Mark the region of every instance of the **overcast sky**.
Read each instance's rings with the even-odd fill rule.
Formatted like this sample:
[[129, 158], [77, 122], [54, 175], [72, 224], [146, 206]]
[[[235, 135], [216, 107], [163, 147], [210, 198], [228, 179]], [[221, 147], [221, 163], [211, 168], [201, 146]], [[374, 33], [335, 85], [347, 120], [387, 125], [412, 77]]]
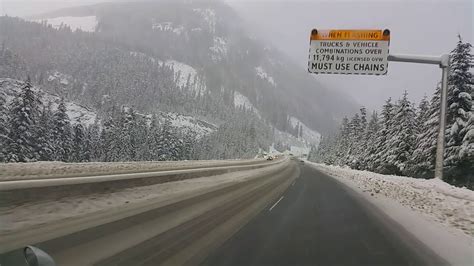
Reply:
[[[383, 29], [387, 28], [391, 30], [390, 52], [394, 54], [405, 54], [438, 55], [451, 51], [457, 43], [457, 35], [461, 34], [464, 40], [472, 43], [473, 35], [473, 7], [472, 0], [460, 1], [418, 1], [412, 0], [384, 1], [270, 1], [246, 1], [228, 0], [251, 25], [259, 31], [260, 35], [294, 58], [304, 72], [307, 67], [307, 63], [309, 43], [309, 35], [312, 28], [325, 29], [378, 29]], [[418, 102], [426, 93], [430, 97], [441, 77], [441, 71], [437, 66], [390, 62], [387, 76], [327, 75], [318, 75], [314, 77], [330, 87], [335, 87], [353, 96], [361, 105], [365, 105], [370, 108], [379, 108], [387, 97], [399, 98], [404, 90], [407, 90], [411, 98]]]
[[[309, 34], [312, 28], [325, 29], [338, 28], [342, 29], [387, 28], [391, 30], [390, 52], [400, 54], [440, 55], [453, 49], [457, 41], [457, 35], [461, 34], [464, 40], [473, 43], [473, 0], [456, 1], [448, 0], [433, 1], [405, 0], [390, 1], [386, 0], [361, 1], [279, 0], [225, 0], [238, 11], [248, 24], [249, 28], [292, 58], [301, 67], [301, 71], [306, 71], [309, 43]], [[388, 97], [399, 98], [404, 90], [408, 90], [410, 96], [417, 102], [426, 94], [430, 97], [442, 74], [437, 66], [390, 62], [387, 76], [316, 75], [316, 78], [329, 87], [343, 91], [357, 100], [359, 104], [378, 109]], [[105, 1], [97, 0], [0, 0], [0, 13], [17, 16], [25, 16], [44, 12], [57, 8], [94, 3]]]

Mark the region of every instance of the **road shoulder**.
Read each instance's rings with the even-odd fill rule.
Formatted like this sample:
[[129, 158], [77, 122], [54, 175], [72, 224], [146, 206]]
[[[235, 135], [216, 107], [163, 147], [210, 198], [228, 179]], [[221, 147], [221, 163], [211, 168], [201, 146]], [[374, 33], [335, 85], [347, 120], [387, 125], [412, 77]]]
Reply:
[[307, 162], [308, 165], [332, 178], [343, 186], [347, 191], [355, 196], [355, 198], [368, 204], [362, 204], [367, 208], [368, 212], [383, 223], [396, 235], [409, 246], [414, 247], [422, 252], [420, 255], [429, 262], [431, 256], [438, 257], [446, 262], [444, 264], [459, 265], [472, 265], [474, 261], [473, 248], [473, 238], [459, 231], [453, 230], [431, 220], [389, 198], [379, 195], [376, 197], [363, 191], [353, 182], [349, 179], [341, 177], [335, 177], [326, 172], [315, 164]]

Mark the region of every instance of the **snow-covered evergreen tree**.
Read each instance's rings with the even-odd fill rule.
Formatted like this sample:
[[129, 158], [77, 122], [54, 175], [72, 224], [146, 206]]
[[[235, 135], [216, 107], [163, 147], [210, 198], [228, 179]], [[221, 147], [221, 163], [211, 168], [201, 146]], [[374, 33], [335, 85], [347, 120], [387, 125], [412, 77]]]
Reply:
[[146, 144], [145, 144], [148, 150], [148, 155], [149, 160], [158, 160], [158, 159], [160, 155], [160, 149], [159, 145], [161, 132], [161, 128], [159, 124], [159, 122], [156, 116], [152, 116], [150, 125], [149, 129], [149, 133], [147, 137]]
[[460, 134], [464, 135], [464, 137], [460, 148], [459, 155], [460, 161], [458, 165], [463, 171], [464, 175], [464, 178], [457, 181], [462, 185], [464, 185], [470, 188], [474, 188], [474, 116], [471, 115], [465, 127], [461, 130]]
[[396, 167], [396, 174], [406, 173], [408, 163], [413, 152], [413, 148], [415, 143], [415, 134], [416, 130], [415, 121], [415, 112], [412, 104], [408, 98], [408, 94], [405, 90], [402, 99], [399, 100], [393, 119], [394, 123], [392, 127], [391, 135], [392, 137], [389, 141], [388, 145], [389, 149], [389, 155], [387, 158], [388, 165]]
[[29, 78], [28, 78], [17, 97], [12, 101], [10, 108], [9, 134], [10, 144], [8, 150], [8, 160], [14, 162], [25, 162], [34, 161], [39, 159], [37, 138], [38, 134], [38, 130], [37, 126], [40, 113], [39, 109], [40, 101], [36, 92], [34, 91]]
[[122, 108], [117, 124], [116, 132], [115, 132], [117, 139], [115, 140], [119, 143], [115, 146], [118, 150], [118, 157], [119, 155], [118, 161], [132, 161], [135, 156], [135, 152], [136, 148], [132, 134], [133, 132], [132, 130], [136, 123], [136, 115], [132, 108]]
[[471, 53], [472, 44], [463, 42], [459, 35], [459, 40], [455, 49], [451, 52], [450, 56], [451, 62], [449, 80], [449, 87], [447, 103], [448, 104], [447, 125], [446, 152], [445, 165], [448, 171], [448, 176], [456, 181], [463, 181], [470, 171], [472, 176], [474, 162], [470, 156], [470, 152], [461, 149], [470, 147], [470, 137], [465, 138], [470, 131], [469, 126], [469, 121], [473, 115], [473, 95], [474, 79], [471, 70], [473, 66], [473, 56]]
[[196, 134], [189, 130], [187, 130], [183, 132], [181, 136], [182, 140], [182, 147], [181, 151], [180, 158], [185, 160], [189, 160], [193, 158], [195, 153], [195, 148], [197, 148], [194, 144], [197, 138]]
[[8, 151], [8, 146], [10, 145], [10, 141], [9, 134], [10, 128], [8, 123], [9, 119], [9, 111], [7, 107], [6, 100], [6, 96], [4, 92], [0, 90], [0, 162], [3, 162], [7, 161]]
[[73, 126], [73, 138], [72, 145], [71, 160], [75, 162], [86, 162], [90, 160], [90, 156], [88, 148], [88, 141], [86, 133], [84, 128], [80, 121]]
[[67, 110], [63, 99], [62, 98], [53, 117], [53, 122], [54, 126], [53, 130], [54, 146], [54, 156], [55, 160], [67, 162], [71, 159], [72, 145], [72, 141], [73, 137], [72, 134], [72, 130], [70, 120], [67, 114]]
[[[410, 160], [410, 167], [408, 174], [414, 177], [429, 178], [433, 178], [434, 172], [437, 140], [439, 128], [440, 97], [441, 91], [440, 85], [438, 85], [429, 105], [428, 112], [429, 116], [425, 122], [420, 126], [418, 126], [418, 132], [415, 143], [414, 151]], [[417, 120], [421, 122], [419, 118], [422, 116], [421, 108], [422, 104], [420, 102], [420, 109], [418, 115]]]
[[381, 127], [377, 136], [375, 143], [376, 148], [374, 153], [372, 154], [371, 159], [374, 171], [382, 173], [389, 173], [390, 170], [388, 166], [388, 162], [387, 158], [389, 154], [389, 142], [392, 137], [392, 131], [394, 111], [394, 106], [392, 102], [391, 98], [388, 98], [382, 108], [381, 115]]
[[86, 132], [87, 136], [86, 150], [90, 157], [90, 161], [99, 161], [101, 160], [102, 152], [101, 146], [100, 131], [100, 127], [98, 119], [96, 121], [95, 119], [94, 124], [93, 124], [88, 127]]
[[417, 110], [415, 123], [417, 129], [417, 133], [421, 133], [421, 131], [424, 130], [423, 124], [429, 119], [430, 115], [430, 104], [428, 100], [426, 95], [425, 95], [420, 102]]
[[115, 110], [117, 108], [112, 108], [111, 114], [105, 119], [102, 130], [100, 135], [101, 153], [101, 161], [111, 162], [118, 161], [121, 159], [120, 153], [121, 149], [120, 145], [119, 136], [120, 126], [119, 128], [118, 121], [120, 116]]
[[373, 111], [364, 134], [363, 146], [361, 152], [362, 156], [361, 165], [361, 169], [365, 169], [370, 171], [374, 171], [374, 161], [375, 159], [373, 155], [377, 153], [377, 147], [373, 144], [376, 143], [380, 128], [379, 116], [376, 111]]
[[158, 144], [159, 150], [159, 155], [158, 160], [162, 161], [175, 160], [179, 159], [179, 148], [180, 142], [173, 130], [171, 122], [169, 119], [165, 119], [162, 126], [159, 140]]
[[357, 117], [358, 117], [358, 124], [354, 124], [354, 137], [352, 140], [352, 160], [350, 164], [352, 168], [361, 170], [365, 168], [363, 161], [364, 161], [364, 152], [366, 151], [365, 140], [365, 132], [367, 128], [367, 111], [365, 107], [361, 107], [360, 112]]
[[334, 148], [328, 150], [331, 150], [331, 154], [329, 156], [334, 157], [330, 160], [335, 162], [335, 164], [340, 165], [345, 165], [346, 163], [346, 158], [348, 157], [349, 147], [350, 138], [349, 137], [350, 134], [349, 121], [347, 117], [344, 117], [340, 128], [340, 134], [338, 134], [336, 139], [334, 142], [335, 147]]
[[37, 141], [38, 145], [37, 147], [39, 156], [39, 160], [44, 161], [48, 161], [53, 160], [54, 151], [53, 132], [54, 125], [53, 120], [53, 113], [51, 109], [51, 103], [49, 103], [43, 107], [39, 121], [38, 128], [38, 134]]
[[360, 125], [360, 118], [359, 113], [356, 113], [352, 118], [348, 125], [348, 141], [349, 139], [348, 146], [348, 152], [346, 157], [344, 160], [344, 164], [346, 164], [352, 167], [352, 166], [356, 166], [358, 163], [357, 159], [358, 159], [357, 153], [359, 141], [360, 133], [359, 131], [361, 126]]

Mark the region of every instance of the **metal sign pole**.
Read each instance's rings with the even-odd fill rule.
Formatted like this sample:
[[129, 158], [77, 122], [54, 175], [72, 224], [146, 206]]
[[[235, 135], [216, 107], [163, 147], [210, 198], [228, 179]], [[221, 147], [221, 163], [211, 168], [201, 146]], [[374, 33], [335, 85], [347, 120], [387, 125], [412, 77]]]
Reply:
[[405, 55], [388, 55], [388, 61], [402, 62], [415, 63], [430, 64], [434, 64], [438, 65], [442, 70], [441, 92], [440, 103], [439, 130], [438, 134], [436, 151], [435, 170], [435, 178], [443, 179], [443, 163], [444, 159], [445, 139], [446, 118], [447, 102], [448, 83], [449, 61], [449, 55], [445, 54], [439, 57], [427, 56]]
[[442, 86], [441, 91], [440, 106], [441, 104], [440, 111], [439, 126], [439, 130], [437, 142], [436, 156], [435, 167], [435, 178], [443, 179], [443, 164], [444, 160], [445, 140], [446, 117], [447, 105], [448, 80], [449, 64], [449, 55], [442, 55], [441, 60], [440, 66], [442, 69], [442, 80], [441, 84]]

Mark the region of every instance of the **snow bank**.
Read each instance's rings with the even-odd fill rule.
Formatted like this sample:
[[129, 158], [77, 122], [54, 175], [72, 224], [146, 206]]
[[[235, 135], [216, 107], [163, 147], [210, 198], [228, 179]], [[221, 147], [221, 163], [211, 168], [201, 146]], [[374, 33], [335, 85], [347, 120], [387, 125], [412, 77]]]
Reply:
[[452, 186], [440, 180], [434, 179], [429, 180], [389, 175], [383, 175], [371, 172], [354, 170], [335, 166], [330, 166], [319, 164], [314, 164], [316, 168], [342, 181], [347, 182], [366, 193], [376, 198], [385, 197], [394, 200], [402, 205], [407, 207], [418, 213], [422, 214], [429, 219], [448, 227], [458, 229], [469, 235], [474, 236], [474, 191], [464, 188], [460, 188]]
[[273, 77], [272, 77], [268, 74], [267, 73], [263, 68], [264, 67], [259, 66], [255, 68], [255, 69], [257, 76], [264, 80], [265, 80], [271, 84], [271, 85], [276, 86], [276, 82], [274, 81]]
[[314, 130], [313, 130], [300, 121], [298, 118], [291, 116], [289, 118], [290, 123], [294, 129], [297, 125], [301, 125], [303, 128], [303, 139], [312, 144], [317, 145], [319, 144], [321, 138], [321, 134], [318, 132]]
[[90, 32], [95, 32], [98, 22], [96, 17], [94, 16], [74, 17], [70, 16], [67, 16], [63, 17], [49, 18], [45, 19], [39, 20], [34, 21], [37, 22], [41, 23], [41, 22], [46, 20], [47, 24], [51, 24], [54, 28], [59, 29], [62, 25], [66, 25], [70, 27], [72, 31], [79, 29], [83, 31]]

